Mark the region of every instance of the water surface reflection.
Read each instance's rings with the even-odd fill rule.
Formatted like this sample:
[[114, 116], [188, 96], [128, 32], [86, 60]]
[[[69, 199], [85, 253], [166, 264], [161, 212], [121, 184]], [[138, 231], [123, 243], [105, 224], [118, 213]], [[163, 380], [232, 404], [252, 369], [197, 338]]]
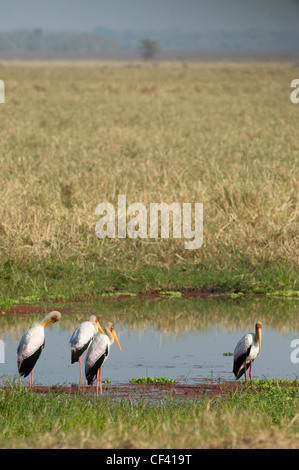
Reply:
[[[133, 378], [144, 376], [173, 378], [182, 383], [193, 384], [208, 379], [233, 380], [232, 367], [232, 357], [223, 354], [232, 353], [237, 342], [244, 333], [254, 329], [254, 323], [258, 320], [263, 323], [262, 350], [253, 367], [253, 378], [286, 378], [293, 379], [299, 376], [299, 364], [291, 362], [291, 341], [299, 336], [298, 301], [293, 299], [269, 299], [265, 298], [220, 300], [216, 299], [136, 299], [89, 302], [61, 302], [49, 303], [41, 302], [30, 306], [28, 315], [18, 315], [17, 308], [12, 316], [4, 315], [0, 317], [1, 338], [5, 345], [5, 363], [0, 364], [1, 376], [13, 380], [17, 377], [16, 352], [19, 341], [23, 333], [33, 322], [42, 318], [47, 311], [53, 309], [62, 311], [62, 321], [46, 329], [46, 345], [34, 369], [35, 382], [42, 385], [68, 384], [77, 383], [79, 378], [79, 364], [70, 364], [70, 349], [69, 340], [73, 330], [92, 313], [96, 314], [102, 326], [107, 320], [114, 323], [122, 348], [122, 354], [114, 344], [109, 358], [103, 369], [103, 379], [110, 379], [112, 383], [127, 383]], [[25, 384], [29, 379], [22, 379]], [[39, 313], [33, 313], [38, 309]]]

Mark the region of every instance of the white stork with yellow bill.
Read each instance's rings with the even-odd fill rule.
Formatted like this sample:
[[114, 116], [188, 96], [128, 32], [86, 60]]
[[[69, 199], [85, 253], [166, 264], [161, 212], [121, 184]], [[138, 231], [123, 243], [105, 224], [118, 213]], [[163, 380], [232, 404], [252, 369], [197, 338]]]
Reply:
[[104, 335], [104, 332], [97, 319], [95, 315], [91, 315], [88, 320], [81, 323], [74, 331], [70, 339], [71, 347], [71, 362], [72, 364], [79, 361], [80, 367], [80, 377], [79, 386], [81, 386], [82, 376], [82, 355], [86, 349], [88, 353], [88, 348], [96, 333], [100, 330]]
[[31, 388], [33, 385], [33, 369], [45, 345], [45, 328], [60, 320], [61, 318], [61, 313], [57, 311], [52, 311], [42, 320], [33, 324], [24, 334], [22, 337], [17, 350], [17, 360], [18, 370], [21, 376], [27, 377], [29, 374], [29, 384]]
[[252, 382], [252, 363], [259, 353], [261, 348], [261, 344], [262, 332], [261, 334], [262, 324], [258, 321], [255, 326], [255, 333], [249, 333], [243, 336], [237, 344], [234, 353], [234, 357], [233, 372], [237, 381], [245, 372], [245, 381], [247, 381], [247, 370], [249, 366], [250, 368], [249, 375]]
[[102, 365], [107, 359], [109, 355], [111, 345], [113, 344], [115, 340], [121, 352], [121, 347], [113, 325], [110, 321], [104, 327], [105, 334], [98, 333], [92, 341], [87, 354], [86, 358], [85, 367], [85, 371], [86, 379], [89, 386], [93, 381], [96, 376], [97, 383], [96, 390], [98, 397], [98, 388], [100, 384], [100, 392], [102, 395], [102, 386], [101, 377]]

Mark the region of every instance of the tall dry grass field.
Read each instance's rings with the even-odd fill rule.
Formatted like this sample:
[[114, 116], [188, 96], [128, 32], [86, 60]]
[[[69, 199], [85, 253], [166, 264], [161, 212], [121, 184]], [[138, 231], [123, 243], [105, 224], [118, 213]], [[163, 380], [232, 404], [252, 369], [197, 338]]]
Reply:
[[[59, 284], [70, 289], [69, 294], [128, 288], [139, 290], [159, 288], [199, 288], [215, 284], [238, 290], [298, 290], [298, 204], [299, 106], [290, 101], [290, 81], [299, 77], [299, 64], [253, 63], [182, 64], [178, 63], [145, 64], [135, 63], [3, 63], [0, 68], [0, 78], [5, 81], [6, 102], [0, 106], [1, 205], [0, 209], [1, 285], [3, 291], [26, 295], [35, 293], [53, 295], [59, 293]], [[184, 250], [184, 239], [98, 239], [95, 235], [96, 205], [106, 201], [116, 205], [119, 194], [127, 195], [127, 204], [141, 201], [147, 208], [151, 202], [204, 203], [204, 239], [202, 247], [196, 250]]]

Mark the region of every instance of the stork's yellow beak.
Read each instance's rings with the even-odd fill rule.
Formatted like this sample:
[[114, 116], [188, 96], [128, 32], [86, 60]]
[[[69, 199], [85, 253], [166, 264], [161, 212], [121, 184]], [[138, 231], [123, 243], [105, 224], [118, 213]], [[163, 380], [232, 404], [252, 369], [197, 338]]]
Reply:
[[45, 328], [60, 320], [61, 318], [61, 313], [57, 311], [51, 311], [40, 323], [40, 325], [44, 326], [44, 328]]
[[45, 328], [55, 323], [61, 319], [56, 317], [51, 319], [45, 324], [44, 328]]
[[120, 350], [121, 351], [122, 351], [118, 338], [114, 329], [112, 330], [112, 334]]
[[257, 331], [259, 346], [259, 350], [261, 350], [261, 343], [262, 335], [261, 328], [258, 328]]
[[97, 320], [96, 324], [98, 328], [101, 332], [103, 334], [105, 334], [101, 326]]

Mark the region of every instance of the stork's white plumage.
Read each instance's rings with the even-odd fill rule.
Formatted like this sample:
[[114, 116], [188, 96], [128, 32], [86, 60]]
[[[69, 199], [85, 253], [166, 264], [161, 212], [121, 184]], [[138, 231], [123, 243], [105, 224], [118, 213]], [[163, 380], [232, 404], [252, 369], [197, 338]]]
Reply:
[[237, 380], [245, 373], [245, 380], [247, 380], [247, 368], [250, 367], [250, 380], [252, 380], [252, 363], [259, 353], [261, 346], [261, 342], [262, 332], [261, 334], [262, 324], [258, 321], [255, 326], [255, 333], [249, 333], [243, 336], [237, 344], [234, 353], [234, 357], [233, 372]]
[[38, 359], [45, 344], [45, 328], [60, 320], [62, 315], [57, 311], [52, 311], [42, 320], [33, 324], [24, 334], [22, 337], [17, 350], [17, 362], [20, 375], [26, 377], [29, 375], [29, 382], [31, 388], [33, 384], [33, 369]]
[[79, 383], [81, 387], [82, 369], [82, 355], [84, 351], [88, 349], [90, 343], [99, 329], [103, 334], [104, 332], [97, 319], [95, 315], [91, 315], [88, 320], [81, 323], [74, 331], [70, 339], [71, 347], [71, 363], [78, 362], [79, 360], [80, 366], [80, 379]]
[[89, 386], [93, 381], [96, 376], [97, 382], [97, 396], [98, 394], [98, 387], [100, 384], [100, 393], [102, 394], [101, 372], [103, 363], [107, 360], [108, 356], [109, 356], [110, 348], [114, 341], [115, 340], [121, 352], [121, 347], [113, 325], [110, 321], [104, 327], [104, 334], [98, 333], [94, 338], [89, 348], [86, 358], [85, 367], [85, 371], [86, 379]]

